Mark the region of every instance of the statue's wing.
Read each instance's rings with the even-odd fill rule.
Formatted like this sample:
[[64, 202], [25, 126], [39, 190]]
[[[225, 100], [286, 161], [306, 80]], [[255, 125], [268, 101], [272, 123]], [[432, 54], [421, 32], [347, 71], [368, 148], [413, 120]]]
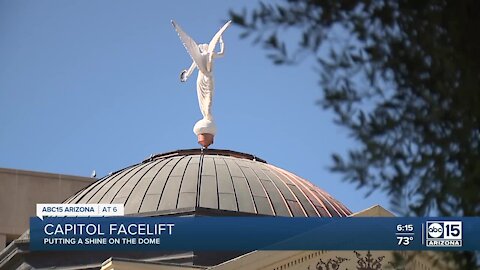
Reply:
[[208, 51], [209, 53], [213, 52], [219, 39], [225, 30], [228, 28], [232, 21], [230, 20], [221, 28], [220, 29], [214, 36], [210, 42], [208, 47]]
[[201, 55], [201, 53], [199, 47], [195, 41], [183, 31], [179, 25], [172, 20], [171, 22], [183, 44], [189, 54], [194, 62], [195, 62], [198, 68], [205, 74], [207, 74], [207, 56], [205, 55]]

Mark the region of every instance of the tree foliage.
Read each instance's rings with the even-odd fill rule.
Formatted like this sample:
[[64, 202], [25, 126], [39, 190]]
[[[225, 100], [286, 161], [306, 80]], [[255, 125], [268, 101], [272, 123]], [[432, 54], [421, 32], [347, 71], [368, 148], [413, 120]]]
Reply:
[[[357, 0], [321, 0], [288, 0], [274, 4], [261, 3], [254, 10], [229, 13], [233, 22], [244, 29], [242, 37], [253, 37], [256, 43], [262, 44], [275, 64], [296, 64], [306, 59], [315, 61], [323, 95], [319, 101], [320, 105], [335, 112], [335, 122], [347, 128], [354, 139], [359, 142], [358, 147], [350, 150], [346, 156], [333, 154], [332, 170], [342, 174], [345, 179], [373, 191], [378, 189], [389, 193], [393, 206], [407, 214], [423, 216], [428, 214], [480, 216], [480, 87], [480, 1], [474, 0]], [[464, 254], [456, 260], [465, 266], [474, 265], [475, 257], [471, 254]]]

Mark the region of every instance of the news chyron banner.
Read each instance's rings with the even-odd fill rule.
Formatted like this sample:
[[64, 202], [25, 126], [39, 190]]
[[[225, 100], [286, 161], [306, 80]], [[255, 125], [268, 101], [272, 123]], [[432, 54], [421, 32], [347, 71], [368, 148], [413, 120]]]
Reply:
[[62, 209], [40, 209], [39, 216], [30, 218], [30, 248], [37, 251], [56, 250], [135, 250], [140, 251], [167, 250], [209, 251], [290, 250], [480, 250], [480, 217], [444, 217], [416, 218], [382, 217], [312, 218], [265, 217], [123, 217], [123, 205], [64, 205]]

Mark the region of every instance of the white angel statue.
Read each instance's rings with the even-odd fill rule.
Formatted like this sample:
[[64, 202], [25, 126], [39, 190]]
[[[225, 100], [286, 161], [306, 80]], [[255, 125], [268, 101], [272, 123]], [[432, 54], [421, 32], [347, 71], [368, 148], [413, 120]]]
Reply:
[[[209, 44], [198, 44], [180, 28], [181, 27], [172, 20], [171, 21], [183, 44], [193, 61], [188, 70], [183, 70], [180, 75], [180, 81], [185, 82], [197, 67], [198, 68], [197, 87], [197, 92], [199, 105], [203, 118], [195, 124], [193, 131], [198, 137], [198, 141], [202, 146], [207, 147], [213, 143], [213, 137], [216, 133], [216, 128], [211, 111], [212, 101], [214, 93], [213, 62], [214, 58], [223, 56], [225, 51], [222, 35], [224, 31], [228, 28], [232, 21], [228, 21], [213, 37]], [[214, 50], [218, 42], [220, 45], [220, 52], [215, 52]]]

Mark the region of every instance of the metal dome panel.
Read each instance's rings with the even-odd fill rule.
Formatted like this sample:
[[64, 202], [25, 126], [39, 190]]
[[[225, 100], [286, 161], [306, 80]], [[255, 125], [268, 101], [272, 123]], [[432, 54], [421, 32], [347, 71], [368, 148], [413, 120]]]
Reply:
[[140, 163], [121, 170], [99, 180], [65, 201], [65, 203], [123, 203], [125, 207], [125, 214], [136, 214], [154, 212], [163, 213], [186, 209], [204, 208], [251, 214], [269, 215], [293, 217], [342, 217], [350, 215], [351, 211], [327, 193], [309, 182], [287, 171], [266, 163], [265, 161], [254, 156], [232, 151], [206, 149], [202, 152], [198, 149], [171, 152], [154, 156]]

